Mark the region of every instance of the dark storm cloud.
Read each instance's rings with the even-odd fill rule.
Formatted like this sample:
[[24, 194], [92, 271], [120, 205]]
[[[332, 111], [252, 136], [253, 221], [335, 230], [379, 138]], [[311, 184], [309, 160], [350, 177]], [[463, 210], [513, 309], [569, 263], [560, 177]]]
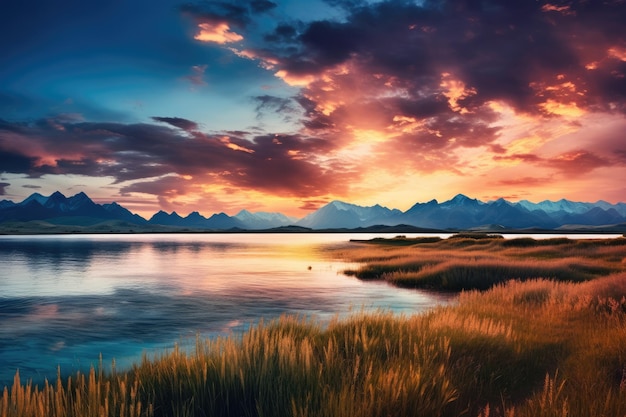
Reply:
[[[411, 2], [390, 0], [371, 4], [355, 1], [330, 0], [330, 4], [347, 9], [345, 21], [321, 20], [309, 23], [295, 36], [296, 29], [289, 24], [279, 25], [266, 39], [272, 41], [283, 39], [298, 40], [294, 49], [265, 49], [265, 56], [278, 63], [276, 67], [293, 75], [319, 75], [343, 63], [352, 63], [352, 75], [379, 74], [395, 80], [396, 86], [406, 90], [405, 112], [409, 113], [427, 103], [430, 96], [440, 90], [441, 73], [449, 73], [476, 93], [460, 99], [459, 104], [471, 111], [490, 101], [504, 101], [518, 111], [534, 114], [547, 113], [543, 105], [549, 100], [576, 104], [581, 108], [626, 112], [623, 102], [626, 97], [626, 7], [622, 1], [589, 2], [585, 1], [564, 2], [484, 0], [480, 1], [432, 0], [419, 5]], [[575, 89], [563, 87], [571, 83]], [[315, 84], [308, 86], [315, 93]]]
[[275, 42], [290, 43], [296, 40], [297, 33], [297, 28], [293, 25], [285, 23], [280, 23], [282, 24], [277, 25], [273, 32], [265, 36], [265, 40], [269, 42]]
[[141, 182], [125, 188], [126, 192], [141, 189], [148, 192], [169, 184], [180, 175], [195, 178], [184, 186], [213, 182], [228, 186], [248, 188], [299, 196], [324, 194], [332, 190], [345, 188], [341, 184], [346, 173], [336, 167], [325, 168], [316, 162], [316, 155], [326, 153], [333, 148], [333, 143], [322, 139], [295, 135], [267, 135], [251, 137], [222, 134], [208, 134], [192, 129], [181, 132], [178, 128], [192, 128], [198, 125], [186, 119], [167, 117], [154, 117], [155, 121], [165, 122], [177, 128], [148, 124], [95, 123], [58, 122], [52, 125], [45, 120], [28, 125], [3, 122], [0, 126], [0, 172], [23, 174], [33, 177], [49, 174], [72, 174], [114, 178], [117, 183], [157, 177], [170, 178]]
[[[17, 151], [4, 150], [0, 148], [0, 171], [6, 173], [30, 173], [32, 172], [37, 161], [36, 157], [27, 156]], [[33, 173], [32, 176], [38, 176], [42, 173], [37, 174]]]
[[358, 26], [328, 21], [317, 21], [310, 24], [306, 30], [299, 38], [306, 51], [305, 58], [298, 59], [295, 67], [299, 69], [301, 63], [311, 63], [318, 67], [322, 68], [334, 65], [345, 60], [354, 52], [361, 48], [363, 39], [366, 34], [364, 30]]
[[332, 145], [324, 140], [311, 138], [305, 139], [298, 135], [265, 135], [254, 138], [251, 148], [254, 152], [248, 155], [252, 163], [239, 170], [233, 171], [226, 175], [231, 183], [241, 187], [296, 195], [301, 197], [324, 194], [331, 190], [334, 192], [346, 190], [346, 186], [341, 184], [345, 174], [338, 170], [325, 169], [314, 162], [307, 160], [306, 154], [323, 154], [332, 149]]
[[166, 123], [186, 131], [198, 130], [198, 125], [194, 122], [183, 118], [175, 117], [151, 117], [154, 121]]
[[0, 195], [6, 195], [6, 187], [10, 186], [12, 184], [4, 182], [0, 182]]

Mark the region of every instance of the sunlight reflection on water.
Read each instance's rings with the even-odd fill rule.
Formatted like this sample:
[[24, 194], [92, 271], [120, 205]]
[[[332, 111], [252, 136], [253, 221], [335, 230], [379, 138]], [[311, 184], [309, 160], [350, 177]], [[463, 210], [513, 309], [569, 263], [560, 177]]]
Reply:
[[[354, 235], [335, 235], [192, 234], [188, 235], [83, 235], [61, 236], [0, 236], [0, 387], [10, 383], [17, 368], [23, 377], [40, 381], [45, 377], [54, 380], [58, 364], [65, 374], [97, 364], [100, 352], [106, 366], [114, 357], [119, 369], [139, 360], [143, 351], [151, 354], [195, 338], [197, 334], [207, 336], [242, 331], [260, 318], [271, 319], [286, 313], [312, 315], [323, 320], [355, 310], [373, 310], [381, 308], [409, 314], [426, 310], [449, 300], [447, 296], [395, 288], [383, 283], [359, 281], [340, 274], [349, 265], [331, 257], [328, 246], [347, 245]], [[359, 240], [375, 236], [358, 235]]]

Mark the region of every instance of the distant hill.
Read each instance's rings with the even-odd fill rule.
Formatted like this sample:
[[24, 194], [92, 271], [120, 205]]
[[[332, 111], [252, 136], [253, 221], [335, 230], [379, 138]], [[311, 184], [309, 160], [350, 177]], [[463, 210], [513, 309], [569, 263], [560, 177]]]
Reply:
[[402, 212], [396, 209], [393, 210], [377, 205], [369, 207], [364, 207], [339, 201], [334, 201], [321, 208], [305, 217], [296, 223], [297, 225], [316, 229], [339, 228], [346, 228], [350, 229], [375, 225], [395, 225], [403, 222], [399, 220]]
[[297, 222], [297, 218], [288, 217], [281, 213], [275, 213], [259, 212], [253, 213], [246, 210], [242, 210], [236, 215], [234, 217], [243, 224], [244, 228], [250, 230], [257, 230], [273, 228], [292, 225]]
[[221, 212], [206, 217], [195, 211], [184, 218], [175, 212], [169, 213], [160, 211], [147, 220], [114, 202], [107, 204], [96, 204], [83, 192], [70, 197], [56, 192], [47, 197], [35, 192], [20, 203], [7, 200], [0, 201], [0, 224], [12, 226], [2, 230], [12, 230], [20, 224], [29, 224], [28, 229], [36, 230], [38, 225], [47, 230], [62, 228], [63, 232], [100, 230], [169, 231], [282, 231], [301, 232], [310, 231], [401, 232], [474, 230], [479, 231], [531, 231], [540, 230], [621, 232], [626, 229], [626, 203], [613, 204], [603, 201], [592, 203], [574, 202], [565, 199], [535, 203], [525, 200], [514, 203], [503, 199], [485, 202], [460, 194], [449, 200], [440, 203], [436, 200], [416, 204], [404, 212], [379, 205], [361, 206], [340, 201], [333, 201], [299, 220], [279, 213], [241, 211], [234, 217]]
[[12, 221], [24, 222], [36, 220], [47, 220], [51, 223], [62, 224], [75, 224], [78, 217], [83, 224], [94, 224], [109, 220], [117, 220], [139, 225], [143, 225], [147, 223], [145, 219], [133, 213], [116, 203], [100, 205], [95, 203], [83, 192], [68, 198], [58, 191], [46, 198], [37, 192], [33, 194], [20, 203], [14, 203], [7, 200], [0, 202], [0, 223]]

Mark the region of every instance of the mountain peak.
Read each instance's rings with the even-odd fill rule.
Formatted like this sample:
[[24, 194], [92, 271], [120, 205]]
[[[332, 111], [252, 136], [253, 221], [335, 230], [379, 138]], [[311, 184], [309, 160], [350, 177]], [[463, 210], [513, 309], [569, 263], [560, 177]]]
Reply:
[[206, 218], [201, 215], [198, 211], [193, 211], [185, 218], [187, 219], [192, 220], [206, 220]]
[[60, 192], [58, 191], [53, 192], [48, 198], [49, 201], [51, 199], [58, 200], [66, 199], [66, 196]]
[[32, 194], [21, 202], [20, 205], [26, 205], [34, 201], [38, 203], [43, 206], [46, 202], [48, 198], [36, 192]]
[[342, 202], [344, 201], [337, 200], [333, 200], [327, 205], [330, 206], [331, 206], [340, 210], [349, 210], [351, 206], [352, 207], [354, 206], [353, 204]]
[[460, 193], [456, 195], [449, 201], [458, 202], [462, 202], [466, 201], [471, 200], [470, 198], [465, 195], [461, 193]]
[[[81, 192], [67, 199], [68, 203], [72, 208], [76, 208], [81, 206], [90, 205], [95, 205], [95, 203], [83, 192]], [[61, 199], [60, 196], [59, 199]]]
[[452, 199], [441, 204], [444, 206], [460, 206], [470, 204], [478, 204], [479, 202], [478, 200], [474, 199], [472, 199], [463, 194], [457, 194], [457, 195], [452, 198]]

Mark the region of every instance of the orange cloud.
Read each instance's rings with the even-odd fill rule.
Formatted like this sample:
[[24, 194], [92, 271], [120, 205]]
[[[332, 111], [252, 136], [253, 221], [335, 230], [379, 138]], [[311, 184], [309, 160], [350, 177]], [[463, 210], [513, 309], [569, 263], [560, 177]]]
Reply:
[[554, 180], [550, 177], [518, 177], [516, 178], [505, 178], [497, 181], [496, 184], [505, 186], [526, 187], [530, 186], [533, 187], [539, 187], [544, 186], [551, 183]]
[[243, 36], [235, 32], [232, 32], [228, 24], [224, 22], [214, 23], [203, 22], [198, 24], [199, 32], [194, 37], [194, 39], [204, 42], [212, 42], [222, 44], [237, 42], [243, 40]]
[[576, 118], [580, 117], [585, 114], [585, 111], [579, 107], [575, 102], [569, 102], [565, 103], [557, 101], [552, 99], [548, 99], [545, 103], [540, 104], [539, 107], [547, 114], [555, 115], [560, 116], [571, 118]]
[[220, 142], [221, 142], [227, 147], [232, 150], [239, 151], [252, 154], [252, 153], [256, 152], [253, 150], [236, 144], [231, 142], [229, 137], [227, 136], [223, 136], [225, 137], [220, 138]]
[[300, 87], [307, 86], [316, 80], [316, 76], [306, 74], [302, 75], [293, 74], [285, 70], [278, 70], [274, 75], [282, 80], [286, 83], [291, 86], [298, 86]]
[[477, 93], [475, 89], [471, 88], [467, 89], [465, 84], [460, 80], [452, 78], [451, 74], [447, 73], [442, 73], [442, 80], [439, 86], [444, 88], [443, 94], [448, 100], [449, 105], [452, 110], [459, 113], [464, 114], [469, 112], [469, 110], [459, 104], [460, 101]]
[[559, 6], [548, 3], [548, 4], [543, 5], [541, 9], [544, 12], [556, 12], [560, 13], [564, 15], [575, 15], [575, 12], [571, 10], [569, 6], [565, 5], [563, 6]]
[[622, 61], [626, 61], [626, 48], [615, 46], [617, 47], [613, 47], [608, 50], [609, 56], [616, 58]]
[[587, 173], [597, 168], [611, 166], [611, 162], [586, 150], [577, 150], [561, 154], [552, 159], [547, 161], [547, 165], [558, 169], [570, 175], [576, 176]]

